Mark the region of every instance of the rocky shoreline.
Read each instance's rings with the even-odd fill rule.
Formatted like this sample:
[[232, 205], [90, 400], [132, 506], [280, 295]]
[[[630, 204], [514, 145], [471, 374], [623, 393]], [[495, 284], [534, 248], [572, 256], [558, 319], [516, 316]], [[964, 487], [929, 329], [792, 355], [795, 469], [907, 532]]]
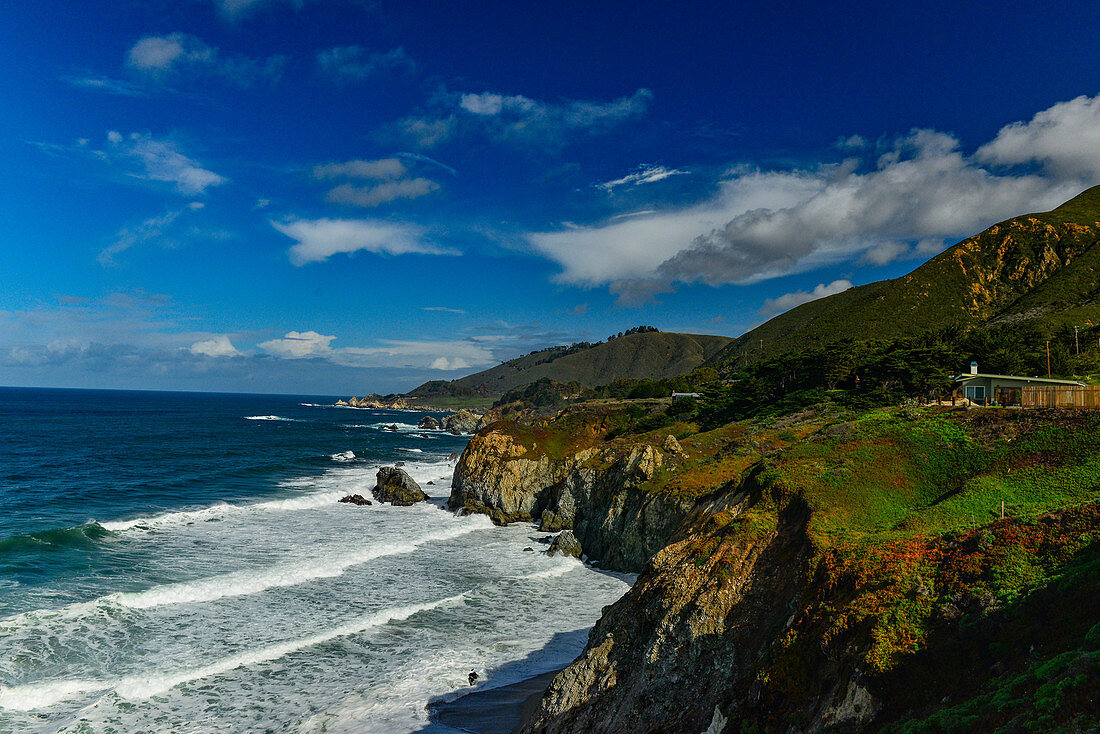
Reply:
[[[1071, 617], [1090, 587], [1072, 587], [1054, 604], [1041, 598], [1030, 606], [1010, 607], [990, 594], [987, 580], [1029, 526], [1014, 519], [952, 535], [882, 533], [857, 514], [879, 511], [832, 492], [838, 475], [846, 486], [868, 487], [896, 504], [897, 482], [947, 481], [941, 476], [921, 480], [927, 458], [879, 451], [912, 432], [952, 430], [984, 436], [991, 430], [966, 418], [883, 414], [865, 428], [836, 416], [808, 413], [765, 426], [732, 426], [684, 439], [662, 432], [619, 438], [615, 415], [593, 410], [567, 410], [552, 419], [498, 422], [477, 432], [457, 463], [449, 506], [456, 511], [487, 514], [495, 523], [532, 522], [577, 544], [577, 552], [598, 567], [641, 574], [632, 590], [606, 610], [590, 633], [585, 651], [554, 679], [522, 728], [523, 732], [744, 732], [878, 731], [913, 717], [916, 721], [961, 696], [973, 696], [1007, 670], [1026, 671], [1038, 649], [1054, 654], [1087, 632], [1091, 620]], [[1083, 551], [1074, 533], [1100, 531], [1100, 508], [1095, 504], [1039, 518], [1050, 546], [1048, 568], [1057, 569]], [[999, 632], [1011, 619], [1058, 615], [1072, 618], [1056, 628], [1028, 627], [1029, 647]], [[1033, 461], [1023, 437], [1045, 425], [1034, 416], [1027, 425], [996, 428], [1013, 436], [1022, 462]], [[959, 618], [982, 626], [983, 636], [958, 630]], [[864, 457], [833, 470], [825, 463], [849, 455]], [[913, 500], [914, 521], [921, 518], [921, 501]], [[1066, 441], [1074, 441], [1075, 426], [1065, 426]], [[837, 513], [845, 519], [833, 536]], [[992, 658], [983, 645], [1003, 652]]]

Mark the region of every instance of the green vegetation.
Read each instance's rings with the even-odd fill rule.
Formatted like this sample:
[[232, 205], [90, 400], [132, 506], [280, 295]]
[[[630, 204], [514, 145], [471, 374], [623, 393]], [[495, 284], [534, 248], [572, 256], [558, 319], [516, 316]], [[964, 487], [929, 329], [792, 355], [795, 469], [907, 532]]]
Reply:
[[737, 339], [710, 363], [717, 364], [730, 361], [743, 366], [797, 350], [817, 349], [860, 333], [864, 338], [891, 340], [919, 335], [948, 326], [989, 326], [995, 329], [1023, 321], [1043, 332], [1053, 333], [1066, 327], [1100, 325], [1100, 288], [1095, 274], [1100, 268], [1100, 187], [1091, 188], [1051, 212], [1019, 216], [998, 224], [958, 244], [903, 277], [861, 286], [793, 308]]
[[653, 327], [637, 327], [646, 330], [623, 334], [607, 342], [557, 347], [532, 353], [470, 376], [447, 382], [437, 381], [428, 382], [411, 391], [407, 396], [419, 398], [423, 402], [435, 405], [441, 397], [479, 396], [496, 399], [513, 389], [526, 386], [543, 378], [549, 378], [561, 383], [578, 382], [587, 388], [627, 379], [664, 379], [690, 372], [712, 358], [733, 340], [727, 337], [668, 333], [647, 331]]

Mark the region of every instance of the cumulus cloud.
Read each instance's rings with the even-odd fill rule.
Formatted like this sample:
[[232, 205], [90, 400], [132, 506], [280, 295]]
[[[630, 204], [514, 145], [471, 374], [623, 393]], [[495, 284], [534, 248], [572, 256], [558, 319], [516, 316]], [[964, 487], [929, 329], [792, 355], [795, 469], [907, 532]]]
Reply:
[[634, 186], [657, 182], [675, 175], [687, 174], [687, 171], [676, 169], [669, 169], [660, 165], [641, 165], [633, 172], [621, 178], [598, 184], [596, 186], [610, 193], [618, 186]]
[[853, 287], [852, 283], [845, 279], [839, 279], [827, 284], [819, 284], [811, 291], [798, 291], [785, 294], [775, 298], [770, 298], [765, 301], [759, 312], [763, 316], [771, 316], [786, 311], [803, 304], [845, 291]]
[[994, 139], [980, 148], [976, 157], [983, 162], [996, 165], [1038, 164], [1054, 176], [1080, 178], [1086, 184], [1096, 183], [1100, 176], [1100, 95], [1093, 97], [1082, 96], [1055, 105], [1036, 114], [1030, 121], [1013, 123], [1002, 128]]
[[[531, 233], [526, 237], [534, 250], [562, 266], [557, 281], [584, 286], [608, 285], [624, 305], [640, 303], [681, 283], [699, 282], [715, 286], [758, 281], [842, 261], [883, 264], [899, 257], [928, 255], [943, 249], [945, 241], [965, 237], [999, 220], [1025, 212], [1051, 208], [1079, 192], [1087, 183], [1079, 176], [1094, 164], [1086, 163], [1091, 149], [1082, 121], [1092, 114], [1095, 100], [1074, 100], [1037, 115], [1031, 122], [1005, 127], [994, 142], [968, 157], [954, 136], [920, 128], [898, 138], [873, 162], [854, 158], [830, 165], [776, 172], [735, 166], [719, 182], [715, 195], [693, 206], [582, 227], [564, 225], [558, 230]], [[1081, 130], [1076, 164], [1058, 157], [1052, 130]], [[1028, 160], [1042, 162], [1045, 170], [997, 172], [984, 165]], [[1026, 156], [1004, 141], [1015, 141], [1025, 133], [1037, 146]]]
[[421, 147], [431, 147], [458, 133], [487, 135], [503, 142], [560, 146], [568, 133], [581, 131], [596, 132], [605, 131], [628, 120], [643, 115], [653, 102], [652, 91], [643, 88], [630, 95], [606, 102], [575, 100], [556, 102], [541, 101], [522, 95], [506, 95], [494, 92], [468, 93], [443, 92], [436, 95], [431, 104], [437, 114], [404, 119], [397, 128]]
[[423, 240], [424, 234], [420, 228], [410, 225], [363, 219], [331, 219], [323, 218], [314, 220], [294, 219], [283, 222], [271, 221], [272, 226], [286, 236], [297, 241], [288, 251], [291, 261], [298, 266], [313, 262], [321, 262], [336, 254], [342, 253], [349, 254], [360, 251], [392, 255], [412, 254], [459, 255], [457, 251], [436, 246]]
[[326, 200], [330, 202], [365, 207], [374, 207], [400, 199], [413, 199], [427, 195], [439, 189], [439, 184], [426, 178], [415, 178], [396, 181], [386, 182], [371, 186], [360, 187], [349, 184], [343, 184], [326, 193]]
[[172, 183], [181, 194], [191, 196], [205, 193], [206, 189], [224, 184], [228, 179], [205, 168], [194, 160], [180, 152], [178, 144], [170, 140], [158, 139], [143, 133], [135, 133], [125, 136], [117, 131], [109, 131], [105, 150], [92, 152], [99, 159], [131, 168], [129, 175], [140, 179]]
[[316, 59], [319, 68], [325, 73], [337, 80], [345, 82], [360, 81], [377, 75], [397, 73], [410, 73], [415, 71], [417, 65], [401, 46], [386, 52], [369, 52], [361, 46], [353, 45], [332, 48], [318, 52]]
[[383, 180], [404, 177], [407, 172], [406, 166], [397, 157], [372, 160], [353, 160], [341, 163], [333, 163], [315, 166], [313, 170], [313, 176], [318, 179], [338, 178], [342, 177]]
[[430, 369], [451, 371], [470, 368], [471, 366], [465, 359], [459, 358], [455, 358], [439, 357], [432, 361], [430, 365]]
[[236, 357], [243, 356], [241, 352], [236, 349], [230, 340], [228, 335], [223, 334], [210, 339], [196, 342], [188, 349], [192, 354], [205, 356], [214, 358], [225, 357]]
[[312, 357], [325, 356], [332, 352], [331, 343], [337, 337], [323, 335], [315, 331], [310, 330], [305, 332], [291, 331], [285, 334], [284, 338], [265, 341], [256, 346], [277, 357], [296, 359]]
[[275, 80], [281, 76], [286, 60], [283, 56], [273, 56], [261, 61], [244, 57], [226, 57], [197, 37], [181, 33], [174, 33], [163, 36], [148, 36], [137, 41], [127, 54], [127, 67], [157, 82], [187, 77], [217, 77], [229, 82], [247, 87], [262, 80]]

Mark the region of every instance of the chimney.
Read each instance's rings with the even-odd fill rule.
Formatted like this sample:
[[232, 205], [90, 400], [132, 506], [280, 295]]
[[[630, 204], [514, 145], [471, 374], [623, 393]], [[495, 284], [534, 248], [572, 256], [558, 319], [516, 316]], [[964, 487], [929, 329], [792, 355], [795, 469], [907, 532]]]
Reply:
[[976, 361], [972, 361], [970, 365], [970, 374], [974, 375], [978, 374], [978, 364]]

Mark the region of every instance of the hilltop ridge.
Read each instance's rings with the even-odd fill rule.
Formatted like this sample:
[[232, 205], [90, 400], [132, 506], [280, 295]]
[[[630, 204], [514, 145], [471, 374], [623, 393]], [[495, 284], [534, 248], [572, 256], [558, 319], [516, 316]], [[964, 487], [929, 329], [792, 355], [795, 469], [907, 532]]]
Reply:
[[1018, 216], [1001, 222], [954, 245], [905, 276], [867, 284], [796, 307], [747, 332], [716, 355], [712, 362], [750, 363], [799, 349], [821, 346], [850, 337], [888, 339], [914, 335], [950, 325], [970, 326], [1025, 321], [1056, 327], [1066, 324], [1100, 323], [1100, 187], [1095, 185], [1051, 211]]
[[555, 347], [534, 352], [471, 375], [451, 381], [429, 381], [407, 393], [405, 398], [415, 398], [424, 403], [449, 398], [497, 398], [514, 388], [523, 386], [544, 378], [551, 378], [559, 382], [577, 381], [588, 388], [623, 379], [662, 379], [686, 373], [702, 365], [733, 341], [732, 337], [646, 331], [639, 333], [629, 333], [605, 342]]

